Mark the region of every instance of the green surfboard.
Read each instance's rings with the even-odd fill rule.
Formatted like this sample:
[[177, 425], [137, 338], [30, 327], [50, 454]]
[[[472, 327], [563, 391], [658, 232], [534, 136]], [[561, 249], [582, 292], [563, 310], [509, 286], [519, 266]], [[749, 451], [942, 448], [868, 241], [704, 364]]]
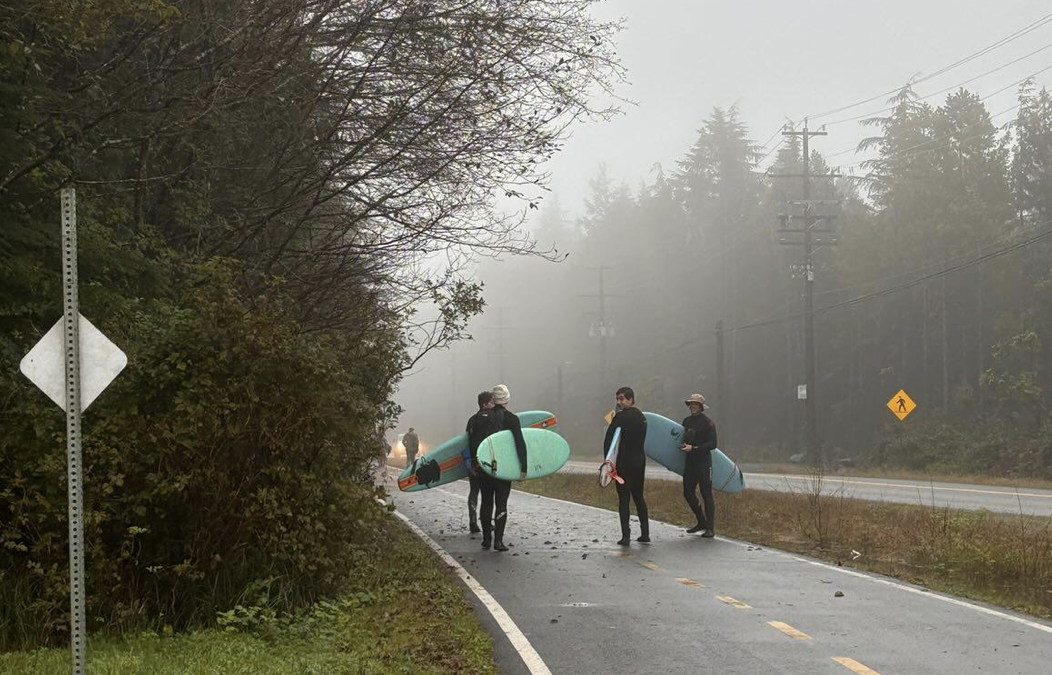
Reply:
[[[464, 433], [446, 441], [422, 456], [417, 458], [414, 463], [403, 470], [398, 478], [397, 483], [400, 490], [408, 492], [417, 491], [431, 488], [468, 477], [468, 470], [464, 460], [469, 451], [468, 435]], [[523, 427], [534, 427], [538, 429], [554, 429], [558, 422], [552, 413], [545, 411], [526, 411], [517, 413]]]
[[[563, 467], [569, 459], [570, 448], [566, 440], [554, 432], [542, 429], [530, 428], [523, 428], [522, 432], [527, 448], [527, 480], [543, 477], [554, 473]], [[479, 447], [477, 455], [481, 470], [491, 476], [501, 480], [519, 480], [522, 472], [512, 433], [506, 430], [487, 437]]]

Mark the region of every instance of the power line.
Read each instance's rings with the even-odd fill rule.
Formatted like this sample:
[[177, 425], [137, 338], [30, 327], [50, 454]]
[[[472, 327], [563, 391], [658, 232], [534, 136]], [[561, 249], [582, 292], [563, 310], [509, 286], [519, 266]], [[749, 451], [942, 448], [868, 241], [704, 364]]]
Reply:
[[788, 121], [788, 122], [777, 129], [763, 144], [759, 146], [759, 150], [766, 149], [781, 133], [786, 127], [792, 125], [792, 121]]
[[[1023, 78], [1001, 88], [979, 99], [980, 102], [984, 102], [993, 97], [1013, 87], [1017, 87], [1039, 75], [1047, 71], [1052, 70], [1052, 65], [1049, 65]], [[941, 139], [931, 139], [915, 146], [898, 151], [894, 154], [904, 153], [916, 148], [920, 148], [931, 143], [936, 142], [950, 138], [950, 136], [946, 136]], [[1021, 105], [1017, 103], [1009, 108], [995, 114], [990, 117], [991, 120], [1018, 109]], [[833, 157], [845, 154], [851, 152], [858, 152], [858, 147], [838, 151], [827, 156], [827, 159]], [[870, 160], [862, 160], [860, 162], [846, 166], [848, 167], [860, 165]], [[979, 134], [968, 138], [972, 138], [983, 135]], [[1052, 43], [1048, 46], [1052, 47]]]
[[[1042, 47], [1016, 59], [956, 84], [922, 96], [918, 96], [916, 100], [924, 100], [956, 90], [965, 85], [992, 74], [1046, 50], [1052, 48], [1052, 42]], [[825, 123], [828, 127], [850, 122], [859, 121], [894, 110], [897, 106], [893, 105], [879, 110], [855, 116], [843, 118]], [[999, 94], [1003, 89], [991, 95]]]
[[1049, 65], [1041, 69], [994, 92], [983, 97], [979, 100], [985, 101], [992, 97], [997, 95], [1011, 88], [1016, 87], [1051, 69], [1052, 69], [1052, 65]]
[[[1003, 248], [977, 257], [965, 262], [918, 278], [912, 281], [889, 288], [855, 297], [851, 299], [836, 303], [814, 310], [814, 314], [820, 314], [840, 308], [855, 305], [870, 300], [890, 295], [919, 285], [927, 281], [969, 268], [982, 263], [1002, 256], [1043, 240], [1052, 237], [1052, 228], [1039, 234]], [[802, 313], [791, 316], [746, 324], [728, 329], [733, 332], [757, 327], [773, 325], [802, 318], [806, 315]]]
[[[940, 268], [951, 262], [966, 258], [972, 254], [972, 252], [966, 252], [946, 259], [923, 266], [917, 269], [871, 279], [863, 282], [860, 282], [822, 291], [816, 292], [815, 296], [824, 296], [833, 294], [862, 287], [895, 280], [907, 276], [935, 268]], [[1000, 238], [1000, 233], [995, 233], [978, 245], [984, 247], [994, 243], [996, 239]]]
[[[780, 143], [775, 145], [766, 152], [757, 162], [757, 167], [761, 164], [769, 157], [780, 148], [783, 146]], [[790, 129], [794, 128], [794, 124], [787, 123], [777, 130], [772, 138], [773, 138], [783, 132], [788, 128]], [[761, 174], [766, 175], [766, 171]]]
[[[1048, 229], [1036, 235], [964, 262], [918, 278], [912, 281], [878, 291], [861, 295], [854, 298], [815, 309], [813, 314], [822, 314], [839, 308], [860, 304], [870, 300], [894, 294], [921, 284], [927, 281], [960, 271], [1005, 255], [1051, 237], [1052, 229]], [[798, 313], [778, 318], [753, 322], [729, 328], [724, 328], [724, 332], [737, 332], [760, 327], [776, 325], [795, 321], [805, 317], [806, 313]], [[644, 360], [653, 360], [697, 344], [703, 340], [703, 336], [693, 338], [643, 357]], [[1050, 225], [1052, 221], [1046, 221], [1041, 225]]]
[[[865, 159], [846, 165], [838, 165], [840, 169], [858, 167], [881, 158], [915, 157], [928, 153], [951, 147], [957, 142], [962, 142], [978, 138], [989, 132], [983, 131], [948, 143], [943, 142], [952, 139], [952, 135], [946, 135], [939, 138], [930, 139], [912, 146], [898, 150], [883, 157], [877, 157], [869, 159]], [[1018, 109], [1021, 105], [1017, 104], [989, 117], [990, 121]], [[1003, 130], [1013, 123], [1009, 122], [994, 128], [995, 132]], [[828, 155], [831, 157], [853, 151], [847, 150]], [[978, 122], [963, 128], [967, 129], [982, 123]], [[929, 147], [932, 143], [941, 144]]]
[[[1031, 23], [992, 44], [926, 76], [910, 81], [910, 85], [920, 84], [982, 56], [1051, 22], [1052, 14], [1048, 14]], [[956, 85], [921, 97], [920, 100], [933, 97], [954, 89], [998, 71], [1052, 47], [1050, 44]], [[893, 95], [901, 91], [902, 87], [896, 88], [854, 103], [808, 116], [812, 120], [838, 113]], [[894, 105], [872, 113], [833, 121], [825, 124], [828, 126], [862, 119], [894, 109]], [[758, 164], [769, 158], [780, 145], [777, 145], [762, 156]], [[827, 156], [826, 158], [857, 151], [857, 148], [849, 148]], [[1045, 72], [1046, 68], [1008, 87], [1017, 85], [1038, 74]], [[760, 149], [764, 149], [777, 135], [776, 131]], [[989, 96], [1000, 93], [1003, 89]]]
[[[1047, 24], [1052, 21], [1052, 12], [990, 45], [928, 75], [912, 81], [911, 84], [917, 84], [927, 81], [987, 54]], [[896, 88], [847, 105], [807, 116], [812, 120], [817, 119], [845, 111], [893, 95], [901, 90], [901, 86]]]

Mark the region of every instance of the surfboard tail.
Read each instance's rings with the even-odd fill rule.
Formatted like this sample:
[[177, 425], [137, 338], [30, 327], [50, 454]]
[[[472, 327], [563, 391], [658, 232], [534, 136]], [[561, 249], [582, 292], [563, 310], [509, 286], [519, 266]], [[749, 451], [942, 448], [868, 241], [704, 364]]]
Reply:
[[551, 429], [557, 426], [557, 419], [553, 414], [544, 419], [528, 425], [528, 428]]
[[605, 488], [612, 482], [616, 482], [619, 484], [624, 484], [624, 479], [618, 475], [615, 465], [609, 461], [605, 461], [599, 468], [599, 482], [601, 487]]

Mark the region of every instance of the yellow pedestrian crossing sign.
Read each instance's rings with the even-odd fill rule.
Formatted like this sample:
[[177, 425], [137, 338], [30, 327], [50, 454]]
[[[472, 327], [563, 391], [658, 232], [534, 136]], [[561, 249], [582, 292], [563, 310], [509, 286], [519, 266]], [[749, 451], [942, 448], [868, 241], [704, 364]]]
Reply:
[[611, 411], [607, 413], [604, 417], [605, 422], [606, 421], [607, 425], [610, 425], [614, 416], [615, 416], [615, 411], [611, 410]]
[[886, 405], [892, 412], [902, 422], [917, 406], [904, 390], [900, 390]]

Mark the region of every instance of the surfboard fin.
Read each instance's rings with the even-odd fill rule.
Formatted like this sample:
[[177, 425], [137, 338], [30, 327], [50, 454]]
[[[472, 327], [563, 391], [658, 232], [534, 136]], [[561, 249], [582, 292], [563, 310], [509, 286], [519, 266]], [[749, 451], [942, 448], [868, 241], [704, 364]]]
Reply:
[[617, 474], [616, 467], [613, 462], [607, 460], [600, 466], [599, 475], [600, 487], [607, 487], [611, 481], [615, 481], [620, 484], [624, 484], [624, 479]]

